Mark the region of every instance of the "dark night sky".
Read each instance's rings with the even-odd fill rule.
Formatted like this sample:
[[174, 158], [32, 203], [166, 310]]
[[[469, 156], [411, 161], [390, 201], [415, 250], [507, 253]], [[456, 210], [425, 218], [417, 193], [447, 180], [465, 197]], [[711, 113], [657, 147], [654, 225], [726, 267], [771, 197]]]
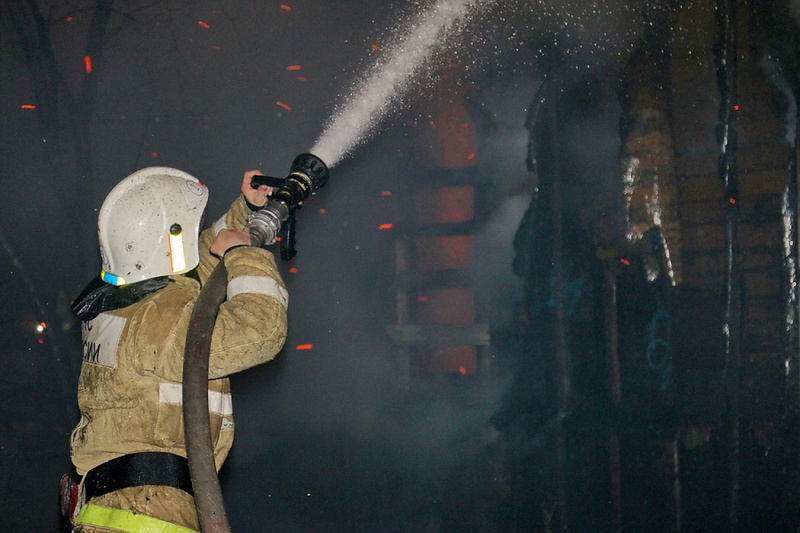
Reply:
[[[293, 156], [312, 147], [336, 106], [347, 103], [352, 83], [375, 72], [369, 67], [403, 36], [403, 31], [430, 3], [396, 3], [391, 7], [368, 1], [328, 2], [300, 1], [287, 5], [258, 1], [215, 1], [156, 2], [156, 8], [136, 14], [141, 23], [114, 18], [106, 52], [92, 61], [100, 87], [92, 122], [94, 194], [84, 206], [62, 206], [48, 185], [49, 173], [38, 160], [42, 137], [37, 133], [36, 112], [20, 106], [35, 104], [28, 73], [13, 42], [13, 32], [3, 32], [3, 46], [14, 53], [0, 55], [0, 92], [3, 96], [2, 144], [7, 205], [22, 206], [22, 213], [5, 208], [0, 216], [14, 249], [34, 253], [15, 228], [24, 227], [49, 244], [53, 225], [63, 226], [64, 209], [98, 208], [107, 191], [126, 174], [147, 165], [174, 166], [198, 176], [212, 188], [209, 217], [224, 210], [242, 171], [254, 167], [274, 176], [285, 172]], [[485, 3], [463, 41], [436, 60], [456, 60], [472, 65], [477, 90], [486, 96], [482, 105], [492, 106], [493, 90], [512, 92], [489, 112], [505, 137], [502, 144], [518, 150], [524, 142], [524, 115], [543, 62], [580, 73], [588, 67], [620, 62], [641, 29], [639, 10], [646, 2], [592, 1], [572, 3], [567, 10], [558, 1]], [[40, 2], [53, 8], [52, 40], [59, 66], [75, 92], [86, 75], [83, 61], [87, 14], [76, 11], [68, 22], [63, 1]], [[59, 278], [32, 265], [32, 276], [45, 282]], [[67, 261], [74, 250], [59, 237], [57, 248], [66, 252], [59, 260]], [[367, 145], [356, 151], [356, 158], [380, 157]], [[138, 3], [118, 2], [119, 9], [126, 12]], [[394, 114], [381, 123], [382, 130], [400, 115]], [[425, 112], [411, 108], [405, 117], [419, 115]], [[494, 161], [517, 159], [517, 155], [495, 157]], [[43, 264], [37, 257], [27, 259], [29, 265]]]

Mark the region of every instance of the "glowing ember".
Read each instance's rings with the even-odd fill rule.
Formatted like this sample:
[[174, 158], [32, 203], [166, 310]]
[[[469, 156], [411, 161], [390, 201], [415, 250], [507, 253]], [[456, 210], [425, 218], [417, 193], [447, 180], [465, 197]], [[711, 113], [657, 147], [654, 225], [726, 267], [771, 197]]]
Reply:
[[382, 224], [378, 226], [379, 231], [380, 230], [391, 229], [393, 226], [393, 224]]
[[208, 24], [203, 21], [198, 21], [198, 24], [204, 28], [208, 29], [209, 28], [210, 28], [209, 24]]
[[84, 66], [85, 70], [88, 74], [92, 72], [92, 61], [90, 56], [85, 56], [84, 59]]
[[34, 105], [28, 104], [24, 104], [20, 106], [23, 109], [34, 109], [37, 107]]
[[629, 260], [625, 259], [620, 259], [620, 263], [626, 266], [630, 266], [631, 264], [631, 262]]
[[392, 196], [393, 193], [390, 191], [381, 191], [380, 195], [385, 197]]
[[295, 267], [293, 267], [289, 269], [289, 272], [292, 273], [297, 273], [298, 271], [299, 270]]
[[279, 101], [275, 104], [287, 110], [292, 110], [292, 107], [282, 102]]
[[313, 344], [299, 344], [301, 345], [297, 345], [296, 348], [298, 350], [309, 350], [313, 349]]
[[283, 5], [280, 5], [280, 9], [287, 11], [292, 11], [292, 8], [290, 6], [281, 4]]
[[303, 68], [299, 65], [291, 65], [286, 67], [286, 70], [289, 71], [301, 70]]

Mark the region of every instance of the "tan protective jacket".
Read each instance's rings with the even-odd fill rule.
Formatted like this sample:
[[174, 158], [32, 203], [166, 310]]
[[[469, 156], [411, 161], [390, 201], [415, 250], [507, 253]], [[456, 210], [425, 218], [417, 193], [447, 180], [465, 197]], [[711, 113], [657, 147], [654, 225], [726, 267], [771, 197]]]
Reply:
[[[79, 474], [118, 456], [137, 452], [160, 451], [186, 456], [182, 415], [182, 374], [185, 339], [192, 310], [201, 287], [196, 281], [185, 276], [171, 276], [167, 286], [126, 308], [102, 313], [96, 318], [83, 324], [83, 360], [78, 389], [78, 401], [82, 418], [70, 437], [72, 460]], [[213, 333], [209, 365], [209, 407], [217, 470], [221, 467], [230, 449], [234, 437], [229, 375], [272, 359], [282, 347], [286, 338], [288, 297], [271, 252], [249, 246], [229, 250], [225, 258], [228, 275], [228, 298], [221, 306]], [[207, 250], [221, 228], [239, 229], [245, 226], [249, 210], [241, 196], [220, 221], [201, 235], [199, 275], [204, 282], [218, 261]]]

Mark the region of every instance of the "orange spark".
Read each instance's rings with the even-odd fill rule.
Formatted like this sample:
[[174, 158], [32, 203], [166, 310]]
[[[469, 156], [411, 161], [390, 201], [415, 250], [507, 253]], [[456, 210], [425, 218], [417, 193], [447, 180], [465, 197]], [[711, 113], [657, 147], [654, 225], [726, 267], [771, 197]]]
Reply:
[[467, 374], [467, 371], [465, 367], [461, 366], [459, 369], [460, 374], [465, 375]]
[[289, 71], [301, 70], [303, 68], [299, 65], [291, 65], [286, 67], [286, 70]]
[[280, 4], [280, 9], [284, 10], [285, 11], [292, 11], [292, 9], [290, 6], [282, 4], [281, 6]]
[[208, 24], [203, 21], [198, 21], [198, 24], [204, 28], [208, 29], [209, 28], [210, 28], [209, 24]]
[[392, 191], [384, 190], [386, 191], [381, 191], [380, 195], [385, 197], [392, 196]]
[[308, 80], [308, 78], [304, 76], [296, 76], [295, 80], [302, 82], [307, 82]]
[[90, 73], [92, 72], [92, 61], [90, 56], [85, 56], [84, 58], [84, 62], [85, 72]]
[[325, 213], [326, 215], [326, 210], [324, 209], [319, 209], [319, 213], [324, 215]]
[[623, 258], [624, 259], [620, 259], [620, 263], [624, 264], [622, 265], [630, 266], [631, 264], [632, 263], [628, 260]]
[[71, 16], [67, 16], [69, 17], [66, 17], [66, 21], [69, 22], [71, 22], [75, 19]]
[[471, 153], [467, 155], [467, 159], [470, 160], [472, 160], [476, 158], [476, 154], [475, 153]]
[[737, 202], [738, 201], [734, 198], [729, 198], [730, 205], [731, 204], [736, 204]]
[[298, 271], [299, 270], [295, 267], [293, 267], [289, 269], [289, 272], [292, 273], [297, 273]]
[[152, 152], [151, 156], [154, 158], [157, 158], [159, 156], [158, 152]]
[[382, 224], [378, 226], [378, 229], [381, 230], [389, 229], [393, 228], [393, 224]]
[[279, 101], [275, 104], [287, 110], [292, 110], [292, 107], [282, 102]]
[[740, 110], [740, 106], [738, 105], [734, 105], [733, 108], [734, 111], [738, 111]]
[[429, 302], [430, 300], [430, 298], [426, 296], [418, 296], [417, 300], [420, 302]]
[[296, 348], [298, 350], [308, 350], [313, 349], [313, 344], [299, 344], [301, 345], [297, 345]]
[[372, 44], [371, 47], [372, 50], [376, 50], [376, 51], [381, 49], [379, 45], [375, 44]]
[[34, 105], [28, 104], [24, 104], [20, 106], [23, 109], [34, 109], [37, 107]]

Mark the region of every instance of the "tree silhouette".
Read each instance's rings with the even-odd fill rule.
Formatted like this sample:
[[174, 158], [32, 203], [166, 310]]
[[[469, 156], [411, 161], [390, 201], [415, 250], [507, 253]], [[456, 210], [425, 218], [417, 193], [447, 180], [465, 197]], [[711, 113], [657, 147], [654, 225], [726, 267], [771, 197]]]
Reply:
[[[53, 176], [64, 176], [52, 181], [57, 197], [68, 206], [84, 206], [86, 198], [91, 198], [93, 187], [91, 133], [92, 116], [98, 93], [98, 70], [102, 63], [101, 59], [113, 30], [111, 25], [115, 0], [101, 0], [83, 5], [71, 2], [39, 2], [35, 0], [5, 0], [0, 3], [0, 19], [15, 38], [16, 52], [26, 66], [35, 102], [39, 133], [43, 141], [44, 159]], [[84, 71], [78, 80], [67, 72], [56, 51], [52, 35], [57, 26], [69, 23], [77, 19], [84, 21], [85, 42], [83, 46]], [[72, 230], [80, 242], [91, 241], [88, 237], [94, 226], [93, 213], [86, 209], [66, 209]], [[86, 254], [82, 254], [78, 259], [78, 267], [83, 266]]]

